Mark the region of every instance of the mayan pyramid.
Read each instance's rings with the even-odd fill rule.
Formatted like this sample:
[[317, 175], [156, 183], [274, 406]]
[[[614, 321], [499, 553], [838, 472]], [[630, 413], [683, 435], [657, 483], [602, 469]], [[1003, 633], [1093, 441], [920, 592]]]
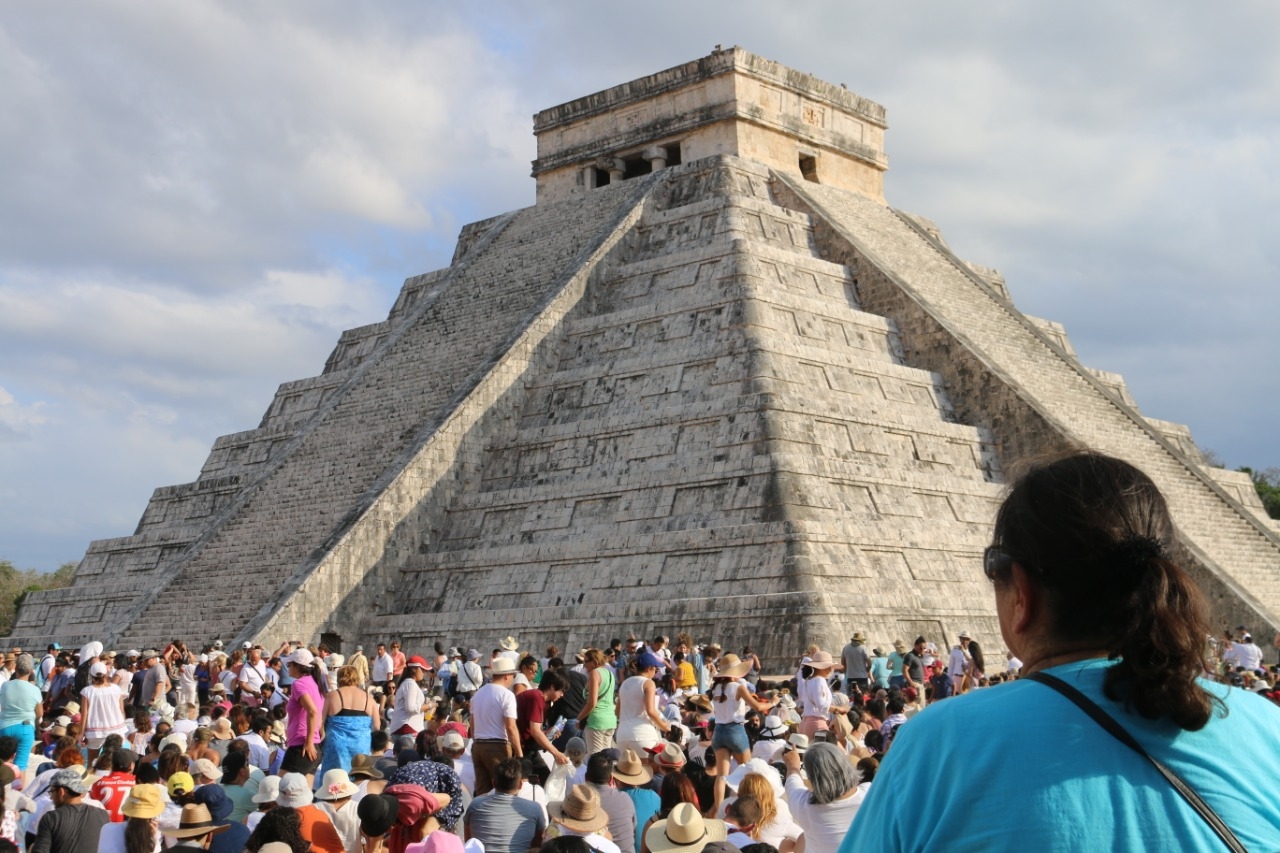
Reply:
[[395, 635], [415, 649], [440, 639], [488, 650], [503, 635], [573, 649], [623, 634], [685, 631], [735, 647], [750, 642], [776, 665], [810, 641], [838, 649], [856, 627], [878, 644], [922, 633], [944, 644], [966, 627], [991, 648], [1002, 647], [981, 559], [1005, 475], [1034, 455], [1085, 445], [1129, 459], [1151, 474], [1171, 499], [1182, 555], [1209, 593], [1223, 624], [1280, 627], [1280, 540], [1245, 476], [1206, 467], [1185, 427], [1143, 418], [1120, 377], [1081, 366], [1061, 326], [1019, 313], [997, 272], [956, 258], [931, 222], [887, 207], [883, 195], [885, 109], [851, 92], [734, 48], [538, 113], [537, 204], [464, 227], [450, 268], [409, 278], [385, 321], [345, 332], [319, 375], [282, 384], [257, 428], [218, 438], [195, 482], [157, 488], [133, 535], [91, 543], [70, 588], [30, 595], [11, 639], [25, 646], [98, 638], [120, 648], [170, 640], [325, 639], [340, 649]]

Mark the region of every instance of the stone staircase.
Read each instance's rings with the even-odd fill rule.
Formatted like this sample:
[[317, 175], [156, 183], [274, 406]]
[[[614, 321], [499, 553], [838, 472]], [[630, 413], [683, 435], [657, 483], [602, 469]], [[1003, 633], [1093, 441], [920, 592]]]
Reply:
[[[1222, 487], [1187, 448], [1139, 415], [1120, 378], [1083, 368], [1073, 354], [1032, 320], [1020, 315], [1004, 295], [975, 276], [922, 227], [892, 210], [854, 195], [777, 176], [792, 206], [811, 212], [823, 222], [823, 255], [866, 268], [868, 281], [879, 276], [878, 293], [895, 287], [913, 306], [884, 297], [884, 313], [897, 316], [909, 351], [908, 361], [943, 374], [966, 410], [994, 412], [999, 393], [1012, 394], [1031, 420], [1040, 420], [1051, 434], [1034, 437], [1018, 449], [1014, 438], [999, 449], [1007, 465], [1034, 450], [1049, 451], [1069, 446], [1086, 446], [1129, 460], [1147, 472], [1165, 493], [1183, 544], [1197, 563], [1219, 618], [1280, 627], [1280, 539], [1270, 527]], [[1003, 384], [1005, 391], [992, 392], [990, 383]]]

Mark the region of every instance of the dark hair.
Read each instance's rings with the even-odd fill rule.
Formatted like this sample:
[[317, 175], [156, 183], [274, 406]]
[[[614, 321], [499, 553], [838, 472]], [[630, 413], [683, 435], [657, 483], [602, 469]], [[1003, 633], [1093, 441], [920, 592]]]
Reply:
[[544, 672], [538, 686], [542, 691], [559, 690], [563, 690], [567, 689], [567, 680], [559, 671], [548, 671]]
[[308, 853], [312, 844], [302, 836], [302, 819], [295, 808], [278, 806], [263, 813], [263, 816], [245, 843], [245, 850], [251, 853], [257, 853], [265, 844], [275, 841], [282, 842], [288, 845], [294, 853]]
[[664, 774], [660, 789], [660, 804], [658, 815], [664, 819], [676, 805], [683, 803], [690, 803], [701, 808], [698, 801], [698, 794], [692, 782], [684, 772], [677, 770]]
[[517, 758], [507, 758], [498, 762], [493, 769], [493, 777], [494, 787], [501, 792], [508, 792], [518, 790], [521, 786], [523, 775], [521, 761]]
[[132, 752], [122, 749], [118, 749], [111, 752], [111, 767], [113, 771], [120, 772], [132, 772], [134, 765], [134, 757]]
[[870, 755], [862, 758], [856, 763], [856, 767], [860, 774], [861, 783], [869, 783], [873, 781], [879, 766], [879, 761]]
[[139, 761], [136, 767], [135, 774], [135, 779], [137, 784], [157, 784], [159, 781], [159, 775], [155, 766], [148, 762], [143, 761]]
[[10, 736], [2, 736], [0, 739], [0, 763], [12, 760], [16, 755], [18, 744], [17, 738]]
[[594, 853], [593, 849], [584, 837], [572, 835], [566, 835], [548, 839], [539, 849], [539, 853]]
[[124, 835], [124, 848], [127, 853], [152, 853], [157, 842], [158, 829], [153, 828], [151, 818], [127, 818], [125, 822]]
[[1146, 474], [1122, 460], [1086, 451], [1035, 466], [1015, 483], [998, 512], [991, 551], [984, 563], [997, 587], [1008, 583], [1014, 562], [1021, 564], [1031, 579], [1045, 591], [1052, 638], [1072, 645], [1095, 644], [1119, 662], [1107, 670], [1104, 692], [1149, 719], [1167, 717], [1184, 730], [1200, 730], [1221, 703], [1195, 681], [1204, 672], [1203, 641], [1210, 632], [1202, 593], [1188, 575], [1168, 557], [1165, 550], [1173, 540], [1173, 527], [1163, 495]]

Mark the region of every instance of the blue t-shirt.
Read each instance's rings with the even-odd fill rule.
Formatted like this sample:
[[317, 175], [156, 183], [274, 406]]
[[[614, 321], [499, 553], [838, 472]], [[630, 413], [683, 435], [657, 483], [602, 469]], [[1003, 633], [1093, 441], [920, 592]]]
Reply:
[[870, 670], [870, 678], [878, 687], [888, 688], [890, 684], [889, 679], [890, 675], [887, 658], [881, 656], [872, 659]]
[[43, 695], [35, 685], [25, 680], [11, 679], [0, 686], [0, 706], [3, 710], [0, 714], [0, 729], [26, 722], [35, 725], [39, 716], [36, 710], [42, 701]]
[[659, 810], [661, 802], [659, 794], [646, 787], [631, 787], [623, 791], [633, 802], [636, 815], [636, 851], [640, 851], [643, 844], [643, 836], [646, 825], [651, 817]]
[[[1079, 851], [1222, 850], [1222, 841], [1147, 760], [1120, 743], [1067, 698], [1043, 684], [1022, 680], [958, 696], [933, 705], [902, 726], [840, 849], [840, 853], [912, 851]], [[1166, 720], [1149, 721], [1104, 696], [1102, 683], [1109, 661], [1095, 658], [1046, 670], [1077, 688], [1115, 718], [1151, 754], [1179, 774], [1228, 825], [1248, 850], [1280, 850], [1280, 737], [1280, 708], [1254, 694], [1205, 681], [1201, 684], [1223, 699], [1230, 713], [1217, 712], [1200, 732], [1183, 731]]]

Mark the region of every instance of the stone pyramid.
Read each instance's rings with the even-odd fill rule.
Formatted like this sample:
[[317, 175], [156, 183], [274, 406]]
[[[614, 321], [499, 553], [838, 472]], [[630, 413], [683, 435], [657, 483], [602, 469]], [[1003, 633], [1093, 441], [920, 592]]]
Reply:
[[1006, 474], [1027, 458], [1084, 445], [1129, 459], [1150, 473], [1171, 498], [1183, 560], [1194, 569], [1224, 623], [1280, 627], [1280, 538], [1244, 476], [1206, 467], [1185, 427], [1143, 418], [1119, 377], [1081, 366], [1061, 326], [1020, 314], [996, 272], [955, 258], [932, 223], [887, 207], [882, 196], [884, 108], [854, 94], [735, 48], [538, 113], [537, 204], [463, 228], [451, 267], [409, 279], [385, 321], [344, 333], [320, 376], [282, 384], [258, 428], [218, 438], [196, 482], [157, 489], [133, 536], [92, 543], [70, 588], [28, 596], [11, 639], [26, 646], [104, 637], [110, 645], [139, 647], [169, 640], [324, 639], [338, 649], [394, 636], [419, 649], [438, 639], [489, 650], [501, 636], [572, 649], [616, 636], [685, 630], [733, 648], [749, 643], [778, 665], [809, 641], [838, 649], [857, 628], [879, 645], [921, 634], [946, 645], [964, 628], [994, 649], [1002, 646], [980, 559]]

